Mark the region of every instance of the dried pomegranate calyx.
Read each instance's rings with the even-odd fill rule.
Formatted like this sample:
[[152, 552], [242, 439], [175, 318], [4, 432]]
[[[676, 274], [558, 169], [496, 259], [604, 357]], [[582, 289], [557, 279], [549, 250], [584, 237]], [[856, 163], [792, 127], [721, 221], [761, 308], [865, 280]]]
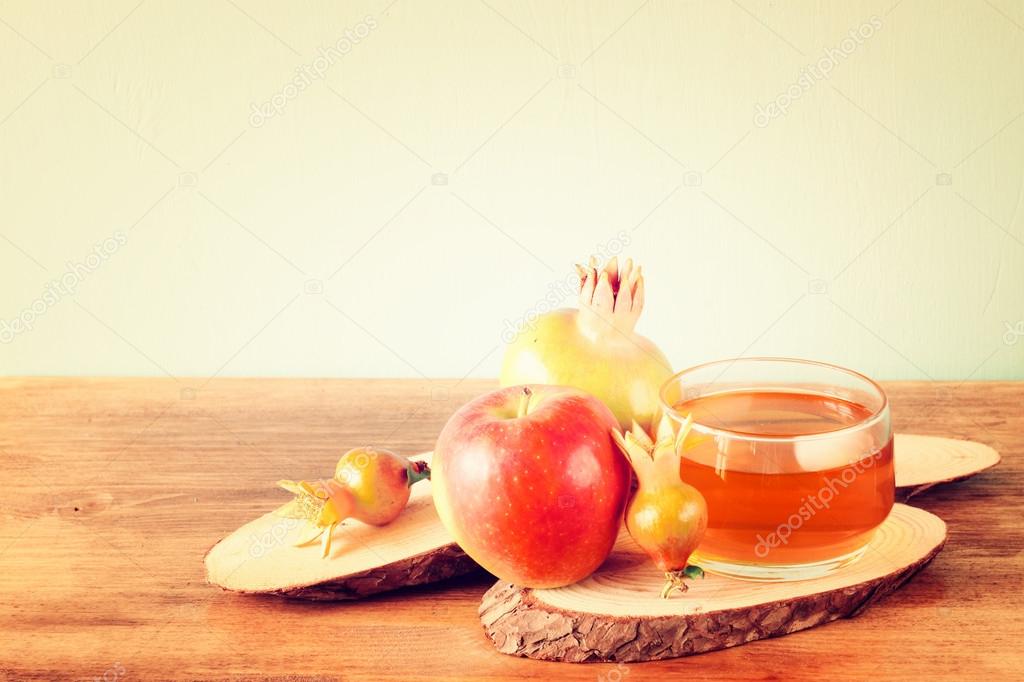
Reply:
[[692, 417], [688, 416], [680, 426], [677, 432], [670, 417], [663, 415], [658, 425], [655, 440], [638, 424], [634, 421], [631, 429], [624, 434], [617, 430], [613, 431], [613, 437], [633, 468], [642, 487], [655, 487], [661, 485], [672, 485], [681, 483], [679, 464], [685, 441], [692, 427]]
[[354, 504], [351, 493], [342, 485], [333, 479], [312, 482], [283, 480], [278, 481], [278, 486], [294, 494], [295, 498], [277, 511], [277, 515], [289, 518], [304, 519], [310, 526], [295, 544], [301, 546], [320, 540], [322, 544], [322, 556], [327, 557], [330, 552], [333, 529], [351, 514]]
[[[617, 257], [613, 257], [599, 270], [596, 258], [591, 257], [586, 266], [578, 264], [575, 266], [581, 282], [579, 295], [580, 323], [593, 326], [595, 322], [605, 327], [609, 326], [627, 334], [632, 332], [643, 309], [644, 301], [644, 280], [641, 266], [634, 267], [632, 259], [626, 259], [625, 265], [620, 269]], [[599, 327], [593, 331], [600, 331]]]

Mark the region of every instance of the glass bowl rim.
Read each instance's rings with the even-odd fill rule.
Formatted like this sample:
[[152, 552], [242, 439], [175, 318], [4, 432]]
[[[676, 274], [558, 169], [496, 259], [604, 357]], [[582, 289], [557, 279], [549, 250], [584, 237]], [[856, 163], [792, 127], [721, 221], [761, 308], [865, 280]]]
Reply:
[[[710, 435], [724, 436], [733, 439], [760, 442], [789, 442], [815, 440], [837, 437], [873, 427], [889, 414], [889, 400], [887, 394], [878, 382], [857, 371], [834, 364], [820, 361], [796, 358], [767, 356], [751, 356], [715, 360], [694, 365], [673, 374], [665, 380], [659, 390], [659, 403], [664, 413], [670, 415], [677, 421], [681, 421], [685, 417], [666, 400], [665, 394], [670, 385], [676, 384], [683, 375], [716, 365], [756, 362], [770, 362], [809, 365], [840, 372], [854, 377], [865, 382], [881, 396], [882, 401], [879, 407], [863, 420], [849, 426], [834, 430], [804, 434], [794, 436], [760, 435], [709, 426], [696, 421], [691, 422], [693, 430]], [[889, 429], [891, 437], [891, 423]]]

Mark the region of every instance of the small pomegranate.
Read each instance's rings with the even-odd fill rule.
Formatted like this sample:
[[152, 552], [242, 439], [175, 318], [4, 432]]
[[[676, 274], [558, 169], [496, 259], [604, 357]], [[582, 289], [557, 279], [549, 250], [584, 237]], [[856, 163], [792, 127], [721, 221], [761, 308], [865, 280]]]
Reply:
[[703, 570], [687, 563], [700, 542], [707, 527], [708, 514], [705, 500], [697, 489], [682, 481], [680, 474], [680, 454], [693, 420], [689, 417], [676, 435], [668, 415], [661, 417], [655, 441], [634, 421], [631, 429], [624, 435], [617, 430], [613, 432], [614, 439], [631, 464], [638, 478], [638, 486], [626, 507], [625, 518], [627, 530], [640, 547], [649, 555], [659, 569], [665, 572], [666, 582], [660, 596], [667, 599], [674, 590], [684, 592], [688, 588], [683, 579], [703, 577]]
[[300, 546], [321, 540], [323, 558], [329, 555], [333, 529], [346, 518], [353, 518], [371, 525], [383, 526], [396, 519], [408, 503], [411, 485], [430, 476], [430, 470], [425, 462], [411, 461], [388, 450], [368, 448], [353, 449], [344, 454], [337, 464], [334, 477], [313, 482], [282, 480], [277, 485], [294, 494], [296, 498], [277, 511], [278, 516], [303, 519], [310, 523], [311, 529], [296, 544]]

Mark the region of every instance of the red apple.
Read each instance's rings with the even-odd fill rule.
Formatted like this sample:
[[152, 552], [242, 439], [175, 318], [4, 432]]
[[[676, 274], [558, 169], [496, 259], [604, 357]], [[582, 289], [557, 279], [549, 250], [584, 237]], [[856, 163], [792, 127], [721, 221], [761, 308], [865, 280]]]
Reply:
[[618, 535], [630, 482], [630, 467], [615, 445], [610, 432], [619, 425], [615, 417], [599, 400], [573, 387], [539, 386], [512, 386], [481, 396], [462, 407], [447, 423], [436, 444], [431, 465], [433, 500], [444, 525], [469, 556], [497, 577], [525, 587], [547, 588], [572, 584], [590, 575], [607, 557]]

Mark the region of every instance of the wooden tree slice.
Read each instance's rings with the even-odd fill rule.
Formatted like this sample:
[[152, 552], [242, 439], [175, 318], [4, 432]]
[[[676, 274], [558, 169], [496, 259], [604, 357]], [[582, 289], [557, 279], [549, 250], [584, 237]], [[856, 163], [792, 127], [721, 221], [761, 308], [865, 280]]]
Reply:
[[665, 600], [658, 597], [665, 578], [624, 531], [607, 562], [593, 575], [578, 584], [556, 589], [528, 589], [500, 581], [484, 595], [479, 613], [485, 632], [500, 652], [537, 659], [572, 662], [638, 662], [685, 656], [743, 644], [754, 640], [784, 635], [855, 614], [901, 586], [940, 551], [946, 539], [946, 526], [940, 518], [917, 508], [897, 504], [870, 544], [867, 552], [856, 562], [827, 577], [799, 582], [777, 583], [752, 583], [708, 574], [704, 580], [692, 581], [688, 592]]
[[896, 434], [894, 447], [896, 486], [901, 499], [905, 500], [938, 484], [965, 479], [996, 465], [1000, 460], [1000, 455], [993, 448], [977, 442], [922, 435]]
[[[408, 507], [396, 521], [380, 529], [349, 520], [336, 531], [331, 559], [321, 560], [317, 546], [297, 548], [292, 546], [304, 524], [269, 514], [249, 523], [218, 543], [206, 556], [207, 577], [211, 583], [232, 591], [322, 600], [346, 600], [412, 585], [429, 583], [470, 572], [477, 566], [461, 551], [443, 527], [433, 507], [429, 481], [414, 485]], [[990, 447], [974, 442], [927, 436], [897, 434], [895, 448], [896, 485], [903, 500], [936, 484], [965, 478], [997, 464], [1000, 456]], [[429, 460], [431, 452], [414, 457]]]
[[[441, 523], [433, 506], [429, 480], [413, 485], [408, 506], [394, 522], [382, 527], [370, 526], [354, 520], [347, 520], [335, 530], [330, 557], [321, 559], [320, 543], [301, 547], [293, 546], [307, 526], [305, 521], [281, 517], [270, 513], [250, 522], [216, 544], [204, 557], [208, 582], [231, 591], [318, 600], [342, 600], [358, 598], [402, 587], [428, 583], [470, 572], [478, 567], [453, 542]], [[414, 458], [430, 461], [428, 453]]]

